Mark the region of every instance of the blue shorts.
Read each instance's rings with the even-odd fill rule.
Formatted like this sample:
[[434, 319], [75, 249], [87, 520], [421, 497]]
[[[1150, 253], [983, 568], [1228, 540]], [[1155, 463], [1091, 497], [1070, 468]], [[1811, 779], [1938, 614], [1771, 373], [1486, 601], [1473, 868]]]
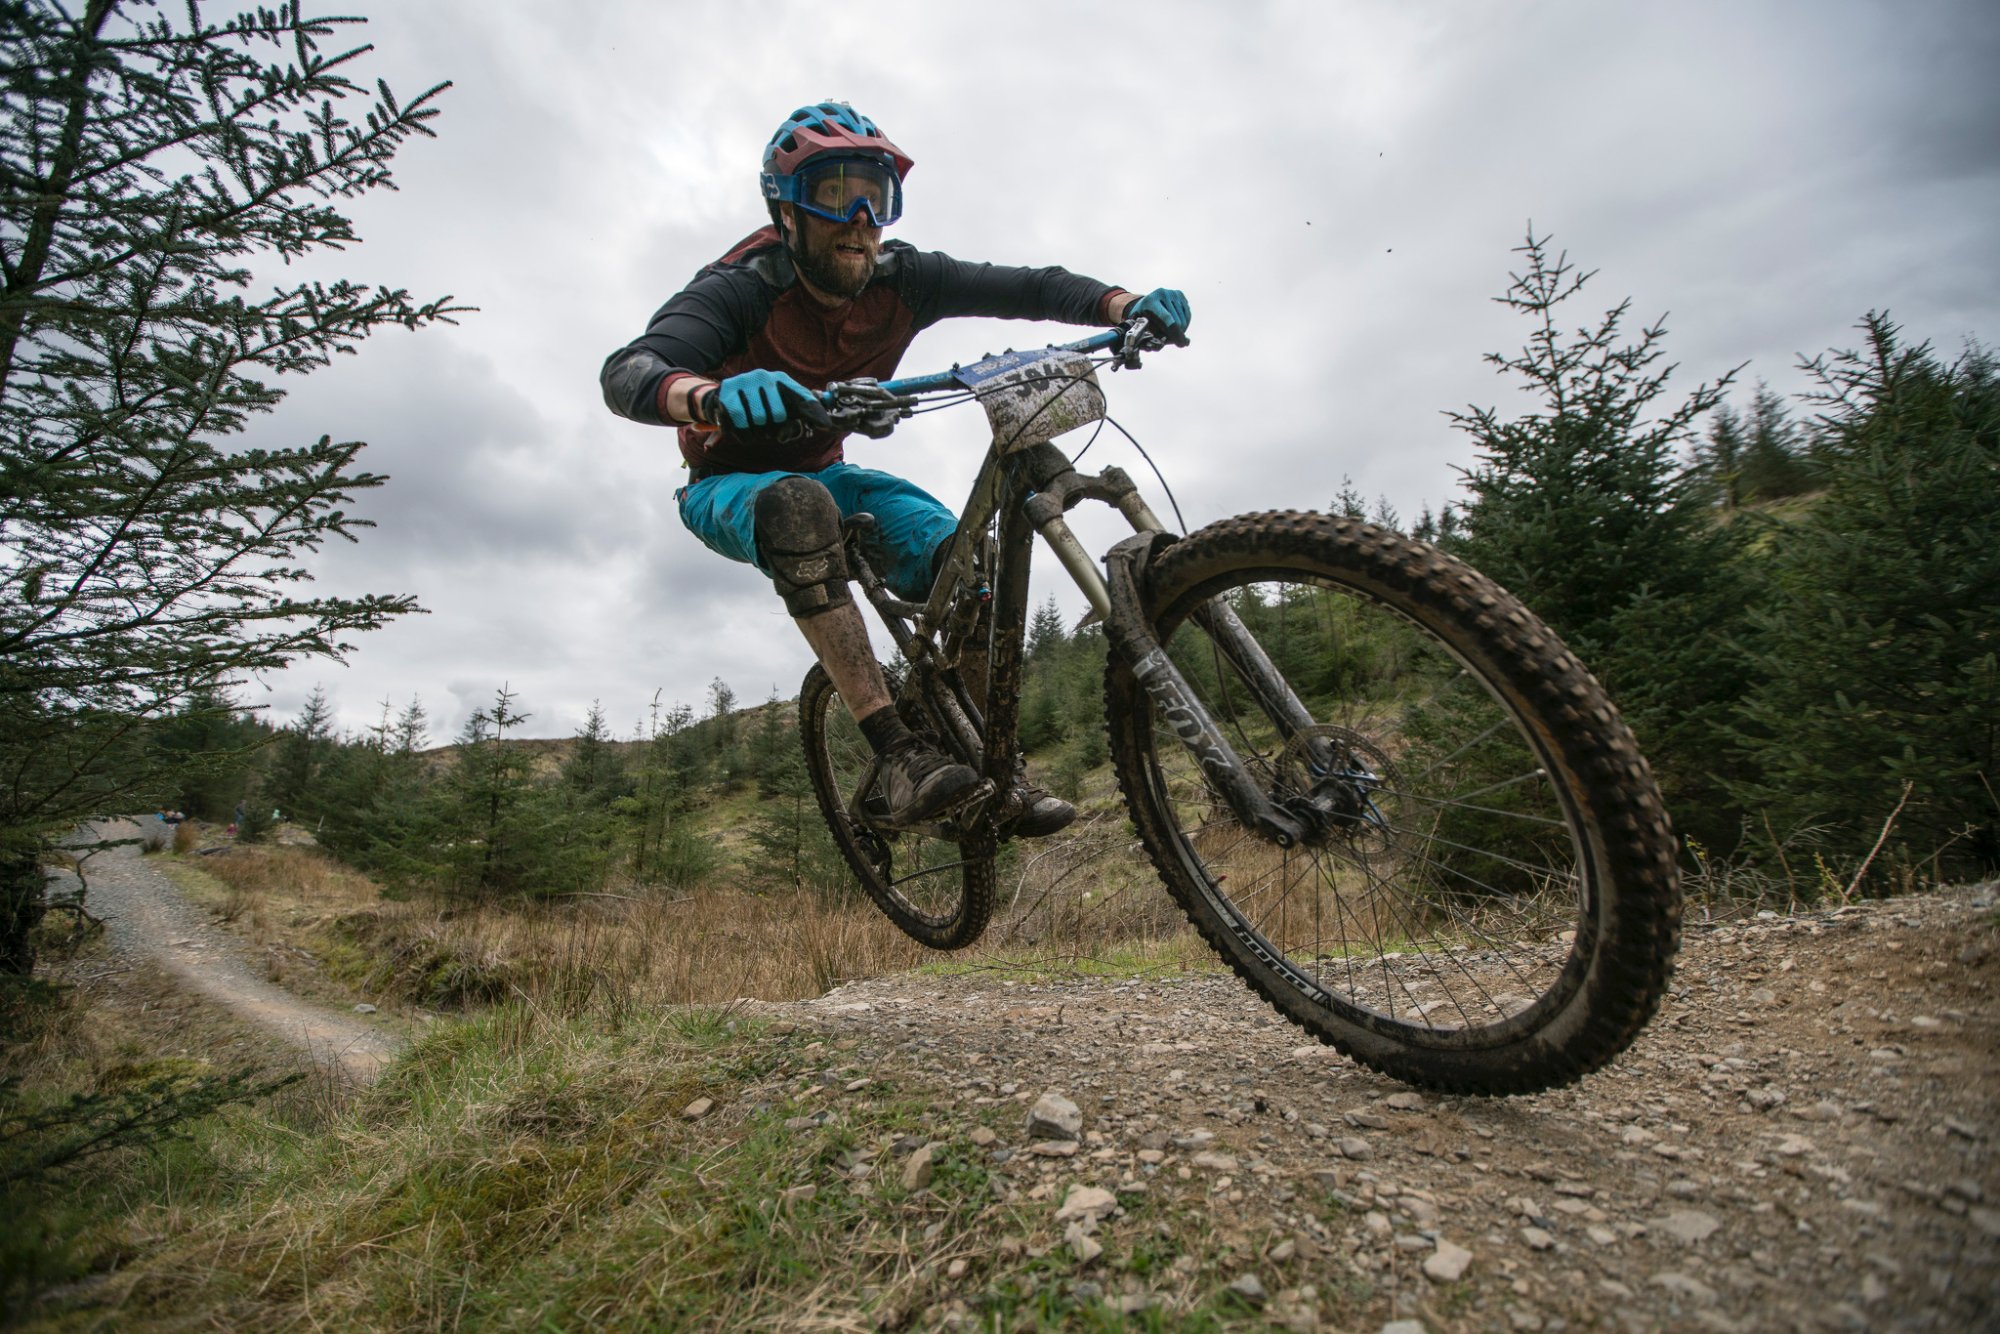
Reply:
[[813, 473], [729, 473], [714, 475], [679, 489], [675, 494], [683, 524], [710, 549], [730, 559], [754, 565], [768, 575], [770, 571], [757, 556], [753, 517], [757, 495], [766, 487], [787, 476], [807, 476], [824, 484], [832, 495], [843, 518], [866, 511], [877, 520], [871, 537], [863, 542], [863, 553], [893, 593], [906, 600], [921, 601], [931, 592], [933, 554], [958, 526], [954, 514], [922, 489], [894, 475], [839, 462]]

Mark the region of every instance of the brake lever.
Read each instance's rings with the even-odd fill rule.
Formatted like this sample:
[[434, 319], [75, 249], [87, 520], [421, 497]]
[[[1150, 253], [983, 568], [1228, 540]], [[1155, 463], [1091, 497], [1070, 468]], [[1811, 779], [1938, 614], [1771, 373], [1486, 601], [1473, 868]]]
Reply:
[[[1140, 369], [1142, 364], [1141, 353], [1161, 350], [1169, 342], [1155, 332], [1151, 321], [1143, 317], [1135, 317], [1119, 324], [1121, 338], [1113, 355], [1113, 369]], [[1183, 337], [1176, 340], [1177, 345], [1186, 346], [1188, 341]]]
[[876, 439], [884, 438], [893, 432], [898, 421], [913, 415], [915, 400], [888, 392], [874, 377], [862, 377], [829, 385], [822, 395], [834, 424]]

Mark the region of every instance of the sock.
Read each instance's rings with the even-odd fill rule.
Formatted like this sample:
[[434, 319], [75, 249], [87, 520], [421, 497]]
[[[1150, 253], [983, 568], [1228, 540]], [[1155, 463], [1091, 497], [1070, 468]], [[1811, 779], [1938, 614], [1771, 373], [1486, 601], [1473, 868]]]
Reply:
[[876, 754], [882, 756], [916, 743], [916, 738], [892, 706], [883, 708], [858, 721], [860, 729]]

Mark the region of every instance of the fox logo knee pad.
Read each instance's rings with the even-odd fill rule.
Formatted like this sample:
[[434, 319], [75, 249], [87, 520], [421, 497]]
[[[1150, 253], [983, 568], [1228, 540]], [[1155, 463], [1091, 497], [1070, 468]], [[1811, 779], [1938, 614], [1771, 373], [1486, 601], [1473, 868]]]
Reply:
[[787, 476], [760, 491], [754, 507], [754, 523], [759, 553], [789, 613], [796, 618], [810, 617], [851, 602], [838, 507], [824, 485], [804, 476]]

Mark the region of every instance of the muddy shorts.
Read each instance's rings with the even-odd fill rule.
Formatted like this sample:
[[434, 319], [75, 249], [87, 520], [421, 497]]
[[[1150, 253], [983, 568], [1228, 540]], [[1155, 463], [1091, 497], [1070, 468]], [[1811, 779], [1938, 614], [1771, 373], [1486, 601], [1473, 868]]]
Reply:
[[706, 546], [729, 559], [751, 564], [769, 575], [755, 548], [754, 507], [761, 490], [786, 476], [806, 476], [822, 482], [831, 493], [843, 518], [866, 511], [877, 520], [871, 539], [863, 543], [863, 554], [897, 596], [917, 602], [929, 595], [934, 551], [955, 531], [957, 521], [952, 512], [922, 489], [892, 474], [857, 467], [843, 462], [809, 473], [727, 473], [711, 475], [677, 490], [676, 499], [682, 521]]

